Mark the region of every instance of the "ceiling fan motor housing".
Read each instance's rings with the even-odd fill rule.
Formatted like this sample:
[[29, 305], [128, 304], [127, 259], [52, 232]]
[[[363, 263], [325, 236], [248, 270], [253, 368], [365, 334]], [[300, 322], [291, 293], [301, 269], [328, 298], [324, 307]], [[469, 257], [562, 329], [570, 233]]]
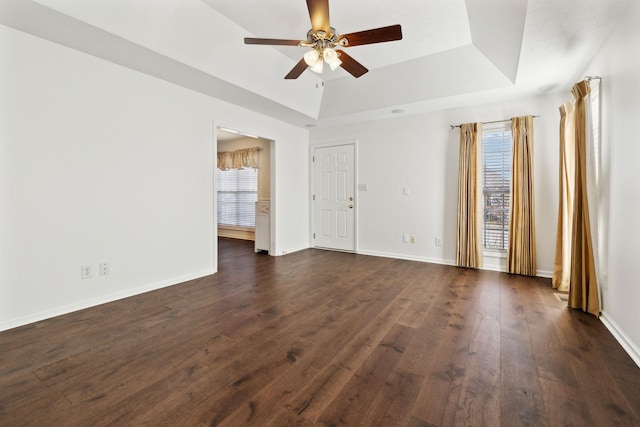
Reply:
[[335, 28], [331, 27], [330, 29], [330, 33], [328, 34], [323, 30], [314, 31], [313, 29], [309, 30], [307, 34], [307, 40], [300, 42], [300, 46], [308, 47], [312, 47], [320, 51], [327, 47], [332, 48], [339, 46], [343, 47], [348, 46], [348, 40], [344, 37], [339, 39], [339, 34]]

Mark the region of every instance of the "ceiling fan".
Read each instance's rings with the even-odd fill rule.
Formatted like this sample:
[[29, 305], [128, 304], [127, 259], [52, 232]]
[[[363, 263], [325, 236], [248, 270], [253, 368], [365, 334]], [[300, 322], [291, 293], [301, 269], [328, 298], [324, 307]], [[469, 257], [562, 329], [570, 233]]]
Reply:
[[357, 78], [368, 72], [368, 69], [343, 51], [335, 49], [399, 40], [403, 38], [400, 24], [341, 35], [330, 25], [328, 0], [306, 0], [312, 27], [307, 34], [307, 40], [266, 39], [268, 38], [244, 38], [245, 44], [292, 46], [307, 47], [311, 48], [289, 73], [285, 77], [285, 79], [297, 79], [308, 66], [316, 73], [322, 73], [325, 61], [333, 71], [340, 66]]

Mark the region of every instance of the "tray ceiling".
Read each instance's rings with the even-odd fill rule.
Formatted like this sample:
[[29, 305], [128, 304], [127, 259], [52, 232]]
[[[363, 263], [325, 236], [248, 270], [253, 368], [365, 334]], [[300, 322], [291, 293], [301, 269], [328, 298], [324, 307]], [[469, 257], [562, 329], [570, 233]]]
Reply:
[[575, 82], [629, 5], [631, 0], [409, 0], [358, 0], [330, 2], [331, 25], [342, 34], [394, 24], [402, 25], [404, 37], [401, 41], [349, 48], [348, 53], [371, 70], [357, 80], [341, 69], [316, 75], [307, 69], [298, 80], [286, 81], [282, 78], [304, 54], [305, 48], [243, 45], [243, 37], [304, 39], [310, 26], [306, 4], [303, 0], [164, 0], [116, 0], [96, 2], [77, 0], [4, 0], [0, 7], [0, 23], [242, 106], [299, 126], [325, 126], [390, 117], [391, 111], [400, 109], [410, 114], [532, 95], [553, 90], [566, 90]]

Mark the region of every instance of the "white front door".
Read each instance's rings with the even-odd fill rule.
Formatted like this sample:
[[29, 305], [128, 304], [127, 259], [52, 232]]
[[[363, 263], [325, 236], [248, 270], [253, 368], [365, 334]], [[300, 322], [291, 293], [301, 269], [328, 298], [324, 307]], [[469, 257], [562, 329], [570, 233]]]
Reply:
[[348, 251], [355, 251], [355, 167], [354, 144], [341, 145], [313, 148], [314, 191], [313, 198], [313, 246], [323, 248]]

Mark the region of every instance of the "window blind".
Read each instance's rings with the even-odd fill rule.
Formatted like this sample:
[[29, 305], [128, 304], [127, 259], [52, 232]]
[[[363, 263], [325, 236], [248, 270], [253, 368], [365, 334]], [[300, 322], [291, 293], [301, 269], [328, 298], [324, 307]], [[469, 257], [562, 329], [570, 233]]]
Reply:
[[482, 240], [484, 249], [505, 252], [508, 248], [509, 207], [510, 203], [511, 167], [512, 135], [509, 122], [483, 128], [482, 152], [483, 206], [483, 231]]
[[218, 224], [222, 225], [255, 228], [255, 202], [257, 201], [258, 181], [258, 169], [252, 168], [241, 169], [217, 170], [217, 187], [218, 203], [217, 216]]

